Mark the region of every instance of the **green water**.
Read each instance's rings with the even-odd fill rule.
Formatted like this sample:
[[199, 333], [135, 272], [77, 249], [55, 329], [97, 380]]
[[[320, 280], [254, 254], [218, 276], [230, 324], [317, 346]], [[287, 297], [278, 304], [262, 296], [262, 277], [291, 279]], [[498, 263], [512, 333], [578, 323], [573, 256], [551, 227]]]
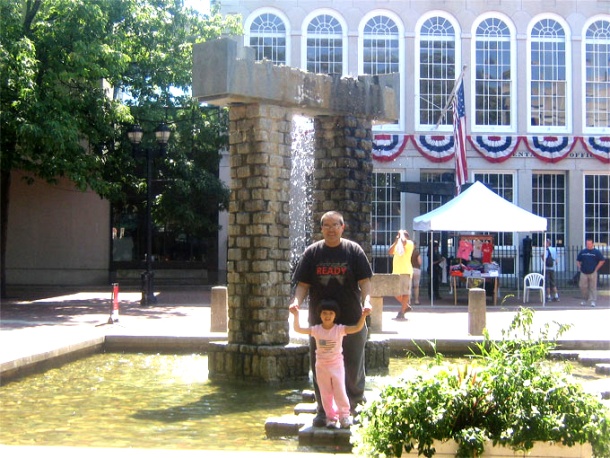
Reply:
[[[0, 443], [7, 445], [47, 445], [137, 448], [280, 451], [311, 451], [299, 445], [296, 437], [275, 439], [266, 438], [264, 427], [267, 418], [292, 413], [296, 404], [301, 402], [301, 390], [311, 388], [310, 382], [296, 382], [281, 386], [222, 383], [211, 383], [207, 378], [207, 356], [201, 355], [99, 354], [0, 387]], [[380, 387], [390, 382], [390, 378], [399, 375], [409, 366], [423, 364], [421, 359], [392, 358], [388, 375], [368, 376], [367, 388]], [[587, 378], [591, 376], [586, 370], [583, 376]]]

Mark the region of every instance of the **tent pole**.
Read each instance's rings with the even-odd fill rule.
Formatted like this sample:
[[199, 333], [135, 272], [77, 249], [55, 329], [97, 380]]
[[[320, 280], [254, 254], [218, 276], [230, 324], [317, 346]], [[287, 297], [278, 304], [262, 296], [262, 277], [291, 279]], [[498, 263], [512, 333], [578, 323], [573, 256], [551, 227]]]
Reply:
[[546, 252], [546, 242], [547, 238], [546, 231], [544, 231], [543, 234], [543, 258], [542, 256], [543, 262], [543, 294], [543, 298], [542, 303], [544, 308], [546, 305], [546, 286], [547, 288], [546, 281], [546, 258], [545, 260]]
[[[431, 231], [431, 235], [429, 243], [429, 262], [430, 288], [429, 295], [430, 293], [431, 307], [435, 306], [434, 305], [434, 277], [433, 272], [434, 270], [433, 259], [434, 231]], [[432, 248], [432, 253], [430, 253], [430, 248]]]

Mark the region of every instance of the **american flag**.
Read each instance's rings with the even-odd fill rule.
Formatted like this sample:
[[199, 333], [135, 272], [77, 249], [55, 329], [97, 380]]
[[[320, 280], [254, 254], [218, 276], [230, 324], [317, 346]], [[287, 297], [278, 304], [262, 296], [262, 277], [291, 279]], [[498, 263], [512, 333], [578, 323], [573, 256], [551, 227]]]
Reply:
[[454, 144], [455, 144], [455, 165], [456, 195], [460, 193], [462, 185], [466, 183], [468, 178], [467, 162], [466, 157], [466, 131], [465, 103], [463, 83], [461, 80], [452, 102], [453, 110]]

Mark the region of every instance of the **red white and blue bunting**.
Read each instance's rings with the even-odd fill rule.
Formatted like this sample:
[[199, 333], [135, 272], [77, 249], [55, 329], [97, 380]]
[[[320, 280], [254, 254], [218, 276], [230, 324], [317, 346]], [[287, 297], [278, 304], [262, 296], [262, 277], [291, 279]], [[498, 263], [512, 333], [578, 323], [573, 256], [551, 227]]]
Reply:
[[373, 159], [382, 162], [389, 162], [395, 160], [404, 150], [408, 141], [409, 137], [408, 135], [387, 134], [375, 134], [373, 140], [372, 153]]
[[607, 164], [610, 163], [610, 137], [582, 137], [581, 140], [584, 147], [587, 152], [602, 162]]
[[577, 138], [564, 136], [563, 137], [549, 136], [533, 136], [529, 137], [523, 137], [528, 149], [539, 159], [546, 162], [555, 163], [567, 157], [574, 147], [576, 143]]
[[414, 135], [412, 139], [417, 150], [425, 157], [431, 161], [436, 163], [447, 162], [453, 159], [455, 147], [453, 135]]
[[[572, 151], [579, 140], [588, 154], [606, 164], [610, 164], [610, 136], [571, 137], [567, 136], [538, 136], [480, 135], [478, 136], [468, 136], [469, 141], [474, 150], [486, 160], [493, 163], [501, 163], [511, 158], [514, 154], [522, 141], [533, 155], [544, 162], [555, 163], [565, 159]], [[373, 159], [382, 162], [390, 162], [397, 159], [405, 150], [410, 138], [416, 149], [429, 160], [436, 163], [443, 163], [454, 159], [454, 142], [453, 135], [414, 135], [392, 134], [374, 134], [372, 150]]]
[[522, 139], [518, 136], [481, 135], [477, 136], [470, 136], [469, 140], [474, 149], [484, 158], [488, 161], [494, 163], [501, 163], [512, 157]]

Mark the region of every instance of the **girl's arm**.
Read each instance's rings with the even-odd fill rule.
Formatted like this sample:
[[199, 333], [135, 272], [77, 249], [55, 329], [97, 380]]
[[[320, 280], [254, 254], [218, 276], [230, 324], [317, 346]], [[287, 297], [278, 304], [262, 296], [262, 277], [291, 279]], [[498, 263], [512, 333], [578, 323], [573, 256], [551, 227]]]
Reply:
[[359, 320], [356, 325], [348, 326], [345, 327], [345, 330], [346, 334], [353, 334], [359, 332], [363, 327], [365, 323], [366, 317], [371, 314], [371, 309], [369, 308], [365, 308], [362, 310], [362, 314]]
[[293, 323], [293, 328], [295, 332], [303, 334], [307, 334], [310, 335], [312, 331], [308, 328], [303, 328], [300, 326], [299, 315], [299, 306], [294, 304], [290, 306], [289, 310], [293, 315], [294, 318]]

